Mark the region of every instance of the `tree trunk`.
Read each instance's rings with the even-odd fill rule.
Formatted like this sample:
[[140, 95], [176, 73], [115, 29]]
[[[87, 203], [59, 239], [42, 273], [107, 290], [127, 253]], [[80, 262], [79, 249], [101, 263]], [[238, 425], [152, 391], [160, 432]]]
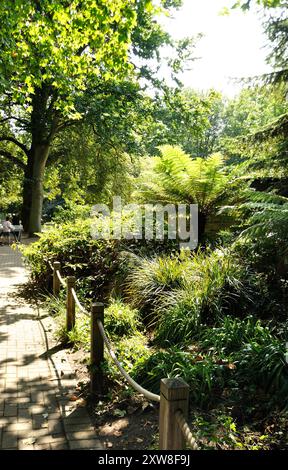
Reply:
[[199, 211], [198, 216], [198, 240], [200, 244], [203, 241], [206, 227], [207, 221], [207, 215]]
[[32, 100], [31, 126], [31, 147], [27, 154], [28, 158], [27, 167], [25, 171], [25, 178], [23, 188], [23, 209], [22, 214], [24, 226], [30, 235], [41, 232], [41, 223], [43, 199], [43, 186], [45, 169], [51, 145], [57, 131], [57, 127], [59, 119], [58, 111], [53, 109], [53, 104], [57, 97], [50, 86], [43, 84], [39, 87], [35, 88]]
[[27, 164], [24, 171], [24, 177], [22, 195], [23, 202], [22, 206], [21, 215], [21, 219], [25, 232], [28, 232], [29, 226], [30, 211], [32, 202], [32, 192], [33, 170], [33, 160], [29, 154]]
[[48, 144], [41, 144], [43, 145], [38, 145], [31, 149], [33, 164], [33, 168], [31, 190], [31, 202], [29, 218], [28, 232], [30, 236], [41, 231], [42, 206], [43, 204], [43, 188], [45, 169], [46, 164], [49, 153], [50, 148]]

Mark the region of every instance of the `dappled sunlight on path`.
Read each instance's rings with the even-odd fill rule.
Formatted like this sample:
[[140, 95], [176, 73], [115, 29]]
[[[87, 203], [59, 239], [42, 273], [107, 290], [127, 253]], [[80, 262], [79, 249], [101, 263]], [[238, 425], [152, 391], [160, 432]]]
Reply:
[[33, 450], [80, 449], [101, 449], [102, 447], [91, 424], [86, 408], [80, 408], [68, 399], [76, 387], [75, 375], [69, 364], [65, 351], [61, 345], [49, 349], [45, 323], [47, 314], [38, 309], [36, 305], [31, 306], [18, 296], [17, 292], [23, 288], [28, 279], [19, 251], [3, 245], [0, 249], [0, 449], [29, 449]]

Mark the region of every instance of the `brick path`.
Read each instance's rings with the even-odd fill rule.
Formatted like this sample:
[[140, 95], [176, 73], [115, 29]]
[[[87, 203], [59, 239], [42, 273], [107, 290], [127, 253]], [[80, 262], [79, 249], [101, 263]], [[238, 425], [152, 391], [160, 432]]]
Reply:
[[85, 449], [103, 449], [102, 445], [96, 436], [85, 407], [77, 407], [77, 402], [69, 402], [69, 397], [75, 389], [76, 383], [74, 374], [68, 362], [65, 351], [60, 351], [55, 347], [49, 350], [49, 345], [45, 332], [47, 316], [36, 307], [32, 307], [17, 298], [16, 294], [18, 289], [27, 281], [27, 273], [22, 264], [21, 255], [9, 247], [1, 246], [0, 251], [0, 449], [29, 450]]

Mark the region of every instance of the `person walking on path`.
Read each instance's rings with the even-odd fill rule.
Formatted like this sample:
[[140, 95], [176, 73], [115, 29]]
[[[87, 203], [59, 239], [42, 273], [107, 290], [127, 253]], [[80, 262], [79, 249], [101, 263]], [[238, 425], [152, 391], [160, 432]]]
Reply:
[[14, 231], [14, 227], [10, 221], [10, 220], [9, 216], [7, 216], [5, 221], [2, 224], [3, 229], [3, 233], [4, 237], [8, 238], [8, 244], [10, 244], [10, 236]]

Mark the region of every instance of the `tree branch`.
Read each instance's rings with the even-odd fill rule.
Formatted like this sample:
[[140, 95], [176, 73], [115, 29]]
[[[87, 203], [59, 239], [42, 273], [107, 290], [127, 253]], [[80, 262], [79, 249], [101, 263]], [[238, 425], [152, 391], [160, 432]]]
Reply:
[[28, 156], [29, 156], [29, 151], [27, 147], [16, 139], [14, 137], [10, 136], [3, 136], [5, 137], [0, 137], [0, 142], [5, 142], [5, 141], [14, 143], [16, 145]]
[[62, 130], [74, 125], [82, 122], [84, 120], [82, 119], [78, 120], [69, 120], [58, 125], [56, 131], [57, 132], [62, 131]]
[[30, 123], [26, 120], [18, 118], [13, 116], [9, 116], [9, 117], [4, 118], [0, 120], [0, 123], [3, 123], [10, 120], [14, 120], [19, 122], [25, 125], [26, 126], [30, 125], [28, 124]]
[[24, 119], [17, 118], [14, 116], [9, 116], [9, 117], [1, 119], [0, 120], [0, 124], [4, 124], [2, 123], [9, 121], [13, 119], [14, 121], [19, 122], [23, 125], [22, 129], [25, 128], [27, 128], [29, 125], [29, 121], [27, 121]]
[[4, 150], [0, 149], [0, 156], [2, 156], [9, 160], [18, 166], [22, 168], [21, 169], [25, 170], [25, 166], [26, 167], [25, 163], [16, 157], [11, 154], [11, 153]]

